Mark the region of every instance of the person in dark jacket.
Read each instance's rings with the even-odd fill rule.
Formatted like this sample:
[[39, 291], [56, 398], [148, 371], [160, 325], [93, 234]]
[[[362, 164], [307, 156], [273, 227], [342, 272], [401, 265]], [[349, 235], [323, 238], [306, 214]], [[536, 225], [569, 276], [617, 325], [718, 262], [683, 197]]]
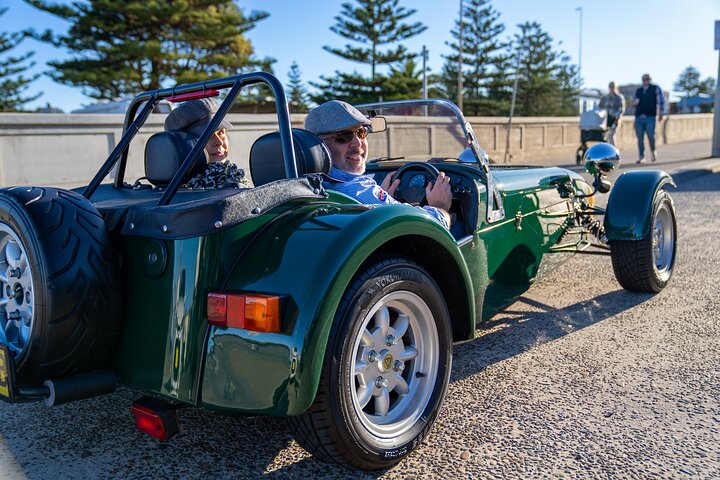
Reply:
[[655, 131], [656, 117], [658, 122], [662, 121], [665, 108], [665, 104], [663, 94], [660, 88], [656, 85], [650, 83], [651, 79], [648, 73], [642, 76], [642, 87], [638, 88], [634, 94], [632, 103], [635, 108], [635, 128], [638, 141], [639, 157], [637, 163], [645, 163], [645, 158], [644, 137], [647, 133], [651, 155], [651, 161], [656, 161]]

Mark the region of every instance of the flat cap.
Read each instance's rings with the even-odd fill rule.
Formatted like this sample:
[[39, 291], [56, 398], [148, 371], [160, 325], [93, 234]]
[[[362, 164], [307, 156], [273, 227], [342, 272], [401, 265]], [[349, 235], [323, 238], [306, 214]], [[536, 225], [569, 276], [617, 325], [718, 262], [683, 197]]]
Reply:
[[320, 105], [309, 112], [305, 120], [305, 129], [315, 134], [321, 134], [337, 132], [359, 125], [371, 126], [371, 121], [353, 106], [345, 102], [337, 100], [331, 100]]
[[[164, 130], [169, 131], [173, 130], [188, 131], [198, 129], [200, 127], [205, 128], [219, 108], [216, 102], [209, 98], [203, 98], [184, 102], [178, 107], [171, 111], [165, 120], [164, 125]], [[232, 128], [232, 124], [228, 121], [223, 119], [218, 126], [218, 130], [224, 128]]]

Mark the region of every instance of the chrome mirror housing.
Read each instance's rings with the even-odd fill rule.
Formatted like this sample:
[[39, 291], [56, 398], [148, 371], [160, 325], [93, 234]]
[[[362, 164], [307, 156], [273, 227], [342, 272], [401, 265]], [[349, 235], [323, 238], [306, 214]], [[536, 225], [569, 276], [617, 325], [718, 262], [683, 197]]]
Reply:
[[585, 170], [592, 175], [603, 175], [609, 173], [611, 170], [619, 168], [621, 160], [619, 150], [615, 147], [607, 143], [599, 143], [589, 148], [584, 156]]

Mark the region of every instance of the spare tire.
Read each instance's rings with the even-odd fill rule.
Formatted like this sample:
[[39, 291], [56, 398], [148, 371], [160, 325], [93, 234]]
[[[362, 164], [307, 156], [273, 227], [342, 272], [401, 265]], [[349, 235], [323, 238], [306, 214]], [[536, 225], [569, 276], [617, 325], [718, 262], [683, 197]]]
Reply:
[[16, 366], [16, 382], [21, 385], [36, 385], [45, 380], [106, 367], [111, 361], [119, 332], [121, 300], [118, 253], [112, 248], [107, 229], [98, 211], [86, 198], [72, 191], [42, 187], [13, 187], [0, 190], [0, 330], [0, 342], [8, 346]]

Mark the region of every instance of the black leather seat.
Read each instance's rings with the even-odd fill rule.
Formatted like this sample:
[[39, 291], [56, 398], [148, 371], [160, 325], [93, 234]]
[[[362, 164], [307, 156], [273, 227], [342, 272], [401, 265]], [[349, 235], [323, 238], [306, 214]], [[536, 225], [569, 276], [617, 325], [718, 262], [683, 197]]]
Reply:
[[[164, 186], [168, 185], [180, 167], [182, 163], [197, 142], [198, 138], [183, 131], [166, 131], [154, 134], [148, 139], [145, 149], [144, 161], [145, 167], [145, 174], [149, 182], [156, 186]], [[202, 171], [207, 164], [207, 160], [204, 151], [199, 160], [186, 178], [191, 178], [196, 172]]]
[[[259, 186], [278, 180], [286, 178], [286, 174], [279, 132], [276, 131], [262, 136], [255, 141], [250, 152], [250, 173], [254, 185]], [[329, 150], [319, 137], [308, 131], [301, 129], [292, 129], [292, 132], [298, 175], [318, 173], [328, 173], [332, 164]]]

